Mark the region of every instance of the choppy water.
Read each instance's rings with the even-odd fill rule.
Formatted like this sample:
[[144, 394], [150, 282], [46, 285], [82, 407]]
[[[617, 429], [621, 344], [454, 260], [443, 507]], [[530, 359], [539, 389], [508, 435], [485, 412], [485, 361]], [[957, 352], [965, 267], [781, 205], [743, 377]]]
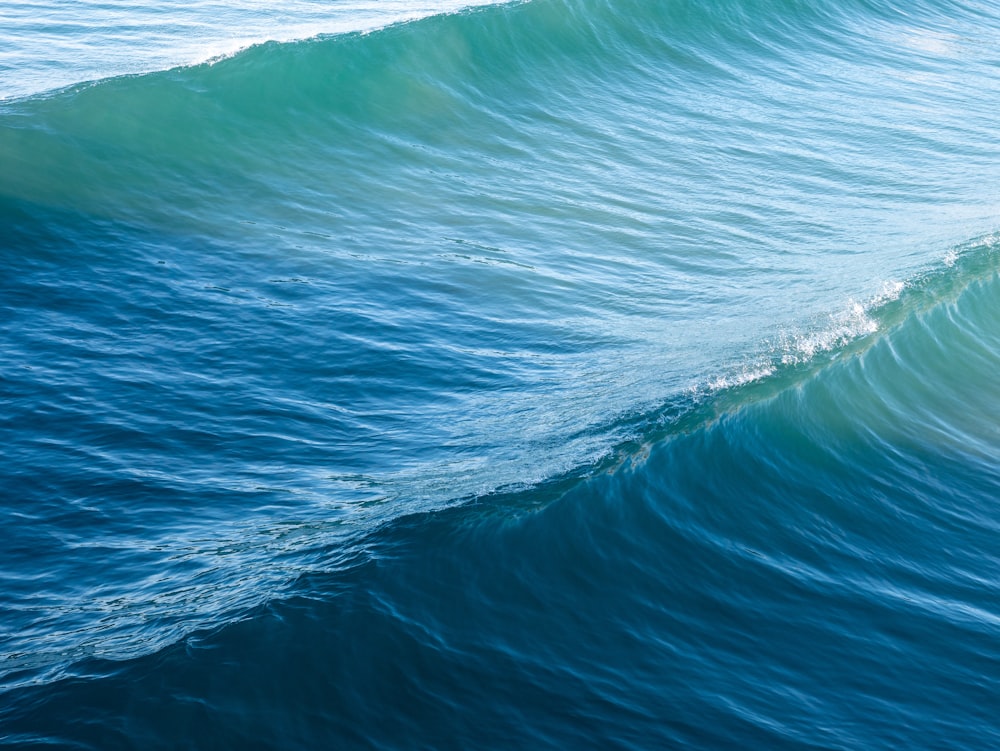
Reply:
[[541, 0], [469, 8], [467, 3], [75, 3], [31, 1], [0, 8], [0, 744], [86, 748], [661, 748], [988, 749], [1000, 744], [1000, 142], [1000, 8], [982, 1]]

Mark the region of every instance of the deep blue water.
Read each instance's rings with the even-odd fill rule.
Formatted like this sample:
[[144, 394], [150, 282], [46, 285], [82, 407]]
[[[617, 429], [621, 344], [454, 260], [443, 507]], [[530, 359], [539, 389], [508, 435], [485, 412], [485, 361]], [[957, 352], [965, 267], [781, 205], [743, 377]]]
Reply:
[[1000, 137], [1000, 8], [982, 1], [794, 0], [542, 0], [465, 8], [459, 3], [130, 4], [30, 1], [0, 8], [0, 722], [0, 744], [16, 747], [116, 748], [991, 749], [1000, 744]]

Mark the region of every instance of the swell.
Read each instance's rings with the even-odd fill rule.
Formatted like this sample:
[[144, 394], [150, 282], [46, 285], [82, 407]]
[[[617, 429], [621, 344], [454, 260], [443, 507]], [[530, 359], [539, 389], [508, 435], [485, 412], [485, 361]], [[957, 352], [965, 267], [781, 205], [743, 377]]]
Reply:
[[[143, 181], [142, 195], [164, 196], [178, 190], [188, 204], [208, 172], [244, 200], [253, 195], [258, 176], [269, 174], [280, 182], [283, 166], [296, 171], [295, 183], [309, 180], [308, 164], [318, 159], [325, 170], [340, 168], [345, 160], [385, 158], [413, 140], [432, 150], [449, 138], [474, 151], [482, 145], [459, 133], [480, 113], [509, 149], [524, 147], [503, 133], [538, 115], [538, 100], [559, 120], [568, 116], [565, 105], [615, 73], [625, 91], [656, 76], [671, 82], [679, 71], [696, 72], [711, 89], [717, 81], [738, 82], [757, 69], [770, 67], [778, 83], [802, 52], [847, 59], [860, 50], [858, 27], [893, 23], [903, 14], [890, 3], [853, 2], [833, 8], [824, 3], [747, 0], [723, 8], [682, 1], [655, 5], [597, 0], [545, 0], [492, 6], [401, 23], [372, 33], [348, 33], [297, 41], [263, 43], [211, 63], [87, 83], [2, 105], [4, 177], [0, 194], [43, 203], [127, 216], [128, 196]], [[933, 30], [943, 17], [979, 18], [973, 10], [957, 3], [922, 3], [906, 9], [920, 31]], [[529, 106], [521, 107], [509, 98], [513, 90]], [[569, 111], [588, 112], [579, 100]]]
[[[719, 7], [690, 2], [648, 4], [591, 0], [543, 0], [494, 6], [402, 23], [370, 34], [352, 33], [284, 43], [264, 43], [212, 63], [94, 82], [0, 106], [0, 195], [11, 218], [31, 207], [39, 224], [49, 209], [132, 226], [267, 247], [291, 228], [295, 236], [282, 239], [328, 251], [347, 244], [316, 241], [370, 230], [374, 212], [383, 209], [385, 229], [436, 235], [454, 226], [455, 215], [484, 223], [478, 196], [495, 193], [501, 218], [535, 221], [539, 243], [549, 241], [549, 224], [579, 222], [601, 241], [629, 242], [653, 229], [683, 239], [709, 237], [750, 244], [801, 244], [838, 233], [827, 216], [799, 198], [825, 192], [830, 208], [849, 218], [866, 198], [892, 203], [962, 203], [959, 170], [933, 168], [945, 155], [980, 161], [991, 152], [985, 90], [972, 97], [950, 93], [937, 100], [943, 114], [958, 106], [964, 118], [921, 113], [922, 97], [939, 97], [925, 82], [943, 78], [965, 52], [942, 23], [985, 24], [981, 9], [956, 3], [921, 3], [902, 12], [891, 3], [742, 2]], [[860, 59], [889, 76], [912, 75], [915, 80], [889, 92], [900, 112], [873, 119], [869, 102], [843, 93], [866, 76]], [[664, 205], [663, 190], [692, 170], [712, 177], [680, 202]], [[715, 201], [719, 212], [697, 211], [687, 227], [669, 209], [688, 209]], [[812, 117], [783, 127], [779, 120], [797, 105]], [[414, 196], [422, 193], [451, 208], [446, 217]], [[839, 82], [823, 70], [830, 66], [856, 75]], [[740, 189], [761, 193], [759, 203], [732, 195]], [[856, 145], [877, 135], [878, 155]], [[807, 99], [817, 87], [829, 87], [827, 101]], [[963, 236], [942, 236], [936, 226], [934, 240], [951, 245]], [[843, 117], [843, 106], [862, 108], [859, 118]], [[372, 201], [357, 201], [356, 192], [368, 190]], [[781, 148], [761, 142], [766, 131]], [[772, 176], [771, 163], [786, 164]], [[775, 177], [787, 187], [775, 193]]]
[[702, 748], [749, 744], [777, 748], [896, 748], [900, 744], [976, 748], [999, 733], [995, 717], [983, 711], [997, 691], [996, 602], [996, 501], [999, 489], [996, 372], [1000, 335], [995, 244], [954, 259], [954, 269], [933, 273], [878, 311], [884, 331], [832, 353], [822, 365], [795, 365], [765, 397], [744, 387], [741, 400], [707, 423], [662, 435], [624, 467], [589, 474], [561, 488], [492, 496], [458, 507], [400, 518], [370, 533], [357, 547], [331, 546], [317, 570], [301, 576], [290, 595], [257, 608], [241, 621], [198, 633], [152, 655], [120, 662], [88, 660], [51, 685], [7, 691], [2, 715], [10, 743], [45, 741], [103, 748], [138, 743], [169, 747], [180, 737], [196, 747], [225, 745], [308, 746], [327, 741], [350, 747], [478, 747], [502, 738], [539, 747], [645, 747], [654, 742]]

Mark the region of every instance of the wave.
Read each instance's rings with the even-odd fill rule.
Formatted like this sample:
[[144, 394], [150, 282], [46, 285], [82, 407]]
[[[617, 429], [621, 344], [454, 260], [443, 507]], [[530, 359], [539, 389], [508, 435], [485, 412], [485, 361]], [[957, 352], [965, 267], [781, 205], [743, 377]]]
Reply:
[[[888, 493], [887, 482], [921, 495], [930, 506], [958, 495], [954, 503], [984, 502], [983, 488], [1000, 481], [990, 462], [996, 448], [992, 394], [1000, 328], [991, 303], [1000, 288], [1000, 240], [991, 234], [949, 251], [935, 267], [869, 302], [859, 314], [855, 303], [850, 306], [853, 323], [847, 330], [836, 315], [830, 329], [788, 336], [779, 347], [648, 412], [626, 415], [601, 429], [605, 435], [625, 435], [625, 439], [600, 459], [534, 483], [521, 482], [470, 497], [452, 497], [448, 511], [436, 504], [422, 511], [413, 504], [378, 512], [385, 500], [376, 498], [368, 525], [348, 524], [338, 515], [297, 526], [241, 531], [240, 569], [258, 571], [249, 591], [207, 583], [198, 597], [210, 620], [173, 619], [169, 602], [154, 633], [149, 628], [150, 611], [126, 609], [112, 630], [106, 614], [99, 625], [104, 636], [84, 630], [85, 640], [75, 650], [64, 645], [52, 656], [36, 650], [6, 654], [4, 681], [7, 689], [31, 683], [50, 683], [76, 673], [87, 655], [126, 660], [137, 651], [129, 622], [138, 615], [146, 625], [138, 635], [141, 652], [176, 652], [170, 644], [202, 640], [198, 630], [243, 620], [248, 612], [282, 610], [285, 597], [294, 600], [324, 571], [350, 571], [384, 555], [385, 540], [442, 517], [462, 524], [513, 523], [527, 513], [572, 514], [572, 525], [591, 524], [592, 497], [604, 504], [633, 504], [648, 496], [672, 498], [668, 517], [681, 505], [701, 504], [703, 492], [727, 504], [737, 503], [755, 472], [781, 480], [783, 490], [759, 490], [761, 502], [790, 504], [812, 482], [824, 496], [844, 492], [848, 503], [860, 504], [865, 493]], [[970, 472], [967, 479], [943, 481], [926, 473], [927, 462], [944, 463], [950, 472]], [[953, 505], [946, 513], [969, 514], [985, 524], [985, 512]], [[275, 570], [275, 559], [291, 556], [298, 561]], [[688, 487], [686, 483], [710, 483], [709, 489]], [[261, 597], [278, 605], [253, 605]], [[349, 490], [363, 493], [364, 479]]]
[[[993, 137], [983, 96], [953, 101], [961, 92], [946, 93], [943, 104], [963, 107], [965, 118], [914, 112], [929, 81], [948, 80], [948, 65], [978, 60], [974, 37], [962, 43], [938, 30], [944, 18], [956, 25], [982, 22], [978, 9], [954, 3], [922, 3], [902, 11], [890, 3], [854, 2], [834, 9], [823, 3], [745, 2], [716, 7], [684, 1], [657, 5], [589, 0], [541, 0], [530, 3], [497, 5], [401, 23], [378, 31], [260, 44], [211, 63], [104, 80], [0, 105], [0, 198], [44, 219], [47, 210], [236, 242], [272, 245], [275, 234], [294, 227], [297, 241], [330, 250], [316, 239], [349, 233], [382, 208], [393, 227], [418, 226], [450, 235], [456, 215], [481, 215], [475, 196], [494, 193], [506, 220], [531, 219], [541, 231], [554, 222], [579, 222], [601, 241], [628, 241], [653, 229], [681, 239], [713, 237], [748, 245], [802, 245], [839, 232], [814, 204], [819, 191], [841, 221], [856, 219], [862, 198], [912, 208], [916, 195], [937, 206], [969, 191], [956, 183], [967, 175], [938, 164], [946, 154], [962, 164], [984, 158]], [[914, 81], [860, 100], [837, 89], [856, 91], [868, 72], [850, 61], [864, 58], [888, 76], [909, 75]], [[841, 106], [868, 107], [880, 95], [900, 100], [874, 123], [878, 156], [856, 146], [873, 136], [871, 121], [843, 117]], [[663, 191], [693, 172], [712, 175], [676, 205], [664, 205]], [[896, 178], [882, 179], [884, 153], [900, 154]], [[981, 227], [993, 207], [971, 212], [962, 229]], [[928, 226], [925, 233], [943, 245], [963, 238]], [[451, 209], [445, 214], [413, 198], [420, 193]], [[599, 234], [607, 226], [621, 227], [616, 238]], [[763, 107], [753, 102], [760, 92], [770, 92]], [[816, 86], [830, 87], [821, 97], [809, 96]], [[678, 220], [671, 209], [696, 209]], [[745, 190], [757, 191], [762, 201], [747, 200]], [[839, 66], [840, 80], [821, 71]], [[775, 136], [766, 147], [761, 132]]]
[[[555, 746], [571, 737], [596, 745], [642, 738], [709, 748], [745, 740], [793, 748], [818, 735], [826, 745], [880, 748], [931, 736], [973, 748], [991, 726], [975, 709], [997, 687], [987, 666], [997, 660], [993, 638], [998, 620], [991, 589], [997, 491], [997, 354], [1000, 350], [996, 238], [970, 244], [951, 267], [930, 274], [875, 311], [883, 330], [828, 352], [824, 362], [797, 363], [751, 388], [708, 423], [660, 436], [625, 466], [577, 478], [571, 484], [491, 496], [454, 508], [407, 516], [371, 531], [357, 546], [332, 545], [315, 571], [301, 576], [292, 591], [229, 624], [194, 634], [152, 655], [120, 662], [93, 660], [78, 663], [56, 684], [6, 692], [3, 712], [9, 739], [24, 742], [40, 737], [100, 745], [173, 737], [179, 721], [191, 743], [308, 744], [331, 737], [350, 746], [394, 746], [404, 738], [437, 746], [450, 739], [472, 747], [500, 737]], [[962, 695], [944, 728], [927, 716], [927, 704]], [[551, 707], [573, 706], [571, 725], [551, 726]], [[127, 728], [114, 719], [123, 701], [130, 707]]]

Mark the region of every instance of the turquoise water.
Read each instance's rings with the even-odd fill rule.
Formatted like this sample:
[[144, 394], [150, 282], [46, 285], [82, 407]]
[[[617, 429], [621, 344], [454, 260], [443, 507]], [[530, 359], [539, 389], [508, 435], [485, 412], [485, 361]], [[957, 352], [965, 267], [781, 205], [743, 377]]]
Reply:
[[0, 12], [0, 507], [0, 744], [84, 748], [994, 748], [1000, 741], [1000, 380], [1000, 145], [995, 125], [1000, 92], [1000, 9], [981, 2], [533, 0], [468, 8], [466, 3], [98, 4], [11, 3]]

